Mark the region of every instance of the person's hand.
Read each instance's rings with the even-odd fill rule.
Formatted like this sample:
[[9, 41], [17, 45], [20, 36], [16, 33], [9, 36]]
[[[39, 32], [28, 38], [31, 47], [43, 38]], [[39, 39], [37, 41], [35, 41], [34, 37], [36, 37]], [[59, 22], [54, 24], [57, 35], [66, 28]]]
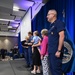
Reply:
[[38, 50], [41, 55], [40, 49], [38, 49]]
[[55, 56], [59, 58], [61, 53], [62, 52], [58, 52], [58, 50], [55, 54]]
[[41, 56], [41, 60], [45, 59], [44, 58], [42, 54]]
[[29, 43], [25, 43], [23, 44], [27, 44]]
[[32, 44], [32, 49], [34, 47]]
[[32, 53], [34, 53], [33, 47], [32, 49]]
[[32, 48], [36, 46], [32, 45]]

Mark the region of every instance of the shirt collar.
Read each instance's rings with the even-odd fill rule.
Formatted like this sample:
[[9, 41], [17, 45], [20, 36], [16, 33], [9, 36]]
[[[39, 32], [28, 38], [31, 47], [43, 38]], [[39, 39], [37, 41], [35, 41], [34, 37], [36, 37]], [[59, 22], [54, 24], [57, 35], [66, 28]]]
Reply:
[[57, 19], [52, 23], [50, 24], [54, 24], [57, 20]]

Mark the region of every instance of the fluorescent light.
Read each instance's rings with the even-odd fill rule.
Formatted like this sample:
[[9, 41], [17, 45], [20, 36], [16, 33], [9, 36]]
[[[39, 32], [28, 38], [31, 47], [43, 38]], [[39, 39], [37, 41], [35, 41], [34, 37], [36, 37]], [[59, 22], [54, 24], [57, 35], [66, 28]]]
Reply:
[[16, 23], [20, 23], [20, 21], [18, 21], [7, 19], [0, 19], [0, 21], [8, 21]]
[[12, 28], [12, 26], [8, 26], [8, 28]]
[[13, 22], [15, 20], [5, 19], [0, 19], [2, 21], [12, 21]]
[[13, 7], [13, 11], [19, 11], [19, 7], [14, 5]]

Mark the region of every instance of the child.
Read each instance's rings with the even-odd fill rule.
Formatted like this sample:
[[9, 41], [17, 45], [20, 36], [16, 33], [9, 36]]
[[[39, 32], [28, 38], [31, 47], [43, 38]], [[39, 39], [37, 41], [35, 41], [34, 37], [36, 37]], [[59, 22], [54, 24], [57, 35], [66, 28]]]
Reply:
[[[33, 53], [34, 51], [33, 46], [39, 43], [40, 40], [41, 42], [41, 37], [40, 39], [38, 31], [34, 31], [33, 33], [33, 37], [34, 36], [32, 41], [30, 42], [33, 42], [32, 51]], [[38, 50], [40, 49], [39, 45], [38, 48], [37, 46]]]

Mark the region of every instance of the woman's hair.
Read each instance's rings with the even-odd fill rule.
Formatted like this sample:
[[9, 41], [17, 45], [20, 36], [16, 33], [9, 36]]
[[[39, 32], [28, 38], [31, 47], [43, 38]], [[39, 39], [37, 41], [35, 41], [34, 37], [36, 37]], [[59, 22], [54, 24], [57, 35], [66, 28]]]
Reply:
[[48, 30], [46, 29], [42, 29], [41, 32], [42, 35], [44, 35], [48, 36]]
[[37, 31], [32, 32], [37, 36], [39, 36], [39, 32]]

